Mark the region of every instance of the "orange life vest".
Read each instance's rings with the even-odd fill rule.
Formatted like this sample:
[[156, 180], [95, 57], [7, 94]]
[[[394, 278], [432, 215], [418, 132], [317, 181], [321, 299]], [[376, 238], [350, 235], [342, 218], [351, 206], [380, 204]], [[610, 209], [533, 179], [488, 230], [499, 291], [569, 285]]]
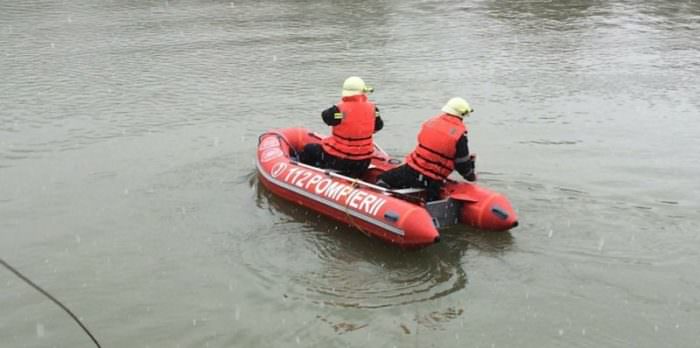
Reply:
[[341, 102], [337, 106], [343, 116], [341, 123], [332, 128], [332, 135], [324, 139], [322, 143], [323, 149], [326, 153], [341, 159], [360, 160], [371, 158], [374, 152], [373, 137], [375, 122], [375, 105], [367, 100], [366, 95], [357, 95], [355, 96], [343, 97]]
[[435, 180], [444, 180], [454, 169], [455, 163], [456, 145], [459, 140], [467, 130], [467, 128], [460, 118], [443, 113], [428, 120], [422, 124], [421, 129], [418, 135], [418, 144], [414, 150], [405, 159], [406, 163], [412, 168], [425, 176]]

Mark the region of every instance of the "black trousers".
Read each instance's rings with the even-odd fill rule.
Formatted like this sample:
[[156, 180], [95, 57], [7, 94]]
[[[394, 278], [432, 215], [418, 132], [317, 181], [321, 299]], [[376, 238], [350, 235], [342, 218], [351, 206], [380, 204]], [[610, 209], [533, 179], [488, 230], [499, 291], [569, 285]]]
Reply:
[[383, 173], [378, 178], [377, 184], [383, 186], [394, 189], [411, 188], [426, 188], [426, 201], [432, 201], [440, 199], [440, 192], [443, 185], [443, 181], [434, 180], [424, 176], [406, 164], [400, 166]]
[[353, 177], [359, 177], [366, 172], [372, 159], [358, 160], [353, 160], [338, 158], [327, 153], [323, 149], [321, 144], [313, 143], [305, 145], [300, 157], [300, 161], [303, 163], [321, 168], [333, 169], [339, 171], [341, 174]]

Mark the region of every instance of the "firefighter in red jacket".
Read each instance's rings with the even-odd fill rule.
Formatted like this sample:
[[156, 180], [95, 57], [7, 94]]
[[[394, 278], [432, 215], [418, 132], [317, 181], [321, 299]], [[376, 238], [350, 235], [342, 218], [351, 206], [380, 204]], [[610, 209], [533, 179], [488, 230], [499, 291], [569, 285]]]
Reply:
[[343, 84], [341, 101], [322, 112], [322, 119], [327, 125], [332, 126], [332, 135], [324, 139], [321, 144], [307, 144], [300, 155], [301, 162], [323, 168], [335, 169], [346, 175], [357, 177], [361, 176], [368, 168], [374, 151], [373, 134], [382, 129], [383, 123], [378, 109], [372, 102], [368, 101], [367, 94], [372, 92], [374, 88], [368, 87], [361, 78], [353, 76], [346, 79]]
[[379, 177], [378, 184], [389, 188], [425, 188], [428, 201], [439, 199], [441, 189], [447, 177], [456, 169], [465, 179], [473, 182], [476, 178], [474, 171], [474, 157], [469, 154], [467, 135], [467, 128], [463, 122], [463, 118], [470, 115], [473, 111], [468, 102], [461, 98], [452, 98], [441, 108], [442, 113], [424, 122], [418, 135], [418, 144], [415, 148], [405, 159], [405, 164], [384, 173]]

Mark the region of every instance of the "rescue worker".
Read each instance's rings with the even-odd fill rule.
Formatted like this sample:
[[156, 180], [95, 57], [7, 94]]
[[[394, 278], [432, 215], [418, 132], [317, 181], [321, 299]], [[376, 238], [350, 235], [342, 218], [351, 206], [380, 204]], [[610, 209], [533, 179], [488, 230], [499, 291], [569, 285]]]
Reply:
[[371, 93], [374, 89], [366, 85], [361, 78], [353, 76], [346, 79], [343, 84], [341, 101], [322, 112], [322, 118], [325, 123], [332, 127], [332, 135], [326, 138], [319, 144], [307, 144], [300, 155], [300, 162], [319, 167], [337, 170], [342, 174], [354, 177], [359, 177], [367, 170], [374, 152], [373, 134], [383, 128], [383, 123], [378, 109], [372, 102], [368, 101], [367, 93]]
[[476, 181], [474, 170], [474, 156], [470, 156], [468, 147], [467, 128], [463, 122], [463, 118], [469, 116], [473, 111], [467, 101], [461, 98], [452, 98], [441, 109], [442, 113], [431, 118], [422, 124], [421, 129], [417, 137], [419, 143], [415, 148], [405, 159], [404, 164], [380, 175], [376, 184], [390, 188], [426, 188], [426, 201], [432, 201], [440, 198], [440, 191], [446, 179], [455, 168], [467, 181]]

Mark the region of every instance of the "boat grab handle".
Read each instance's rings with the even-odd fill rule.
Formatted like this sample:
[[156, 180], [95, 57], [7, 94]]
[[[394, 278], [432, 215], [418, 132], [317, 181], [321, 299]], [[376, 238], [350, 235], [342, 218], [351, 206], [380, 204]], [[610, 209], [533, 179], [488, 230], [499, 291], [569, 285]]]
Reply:
[[262, 140], [263, 137], [267, 135], [275, 135], [285, 143], [294, 153], [295, 158], [300, 158], [298, 151], [295, 149], [284, 135], [278, 132], [273, 131], [269, 131], [262, 134], [258, 137], [258, 144], [260, 144]]

